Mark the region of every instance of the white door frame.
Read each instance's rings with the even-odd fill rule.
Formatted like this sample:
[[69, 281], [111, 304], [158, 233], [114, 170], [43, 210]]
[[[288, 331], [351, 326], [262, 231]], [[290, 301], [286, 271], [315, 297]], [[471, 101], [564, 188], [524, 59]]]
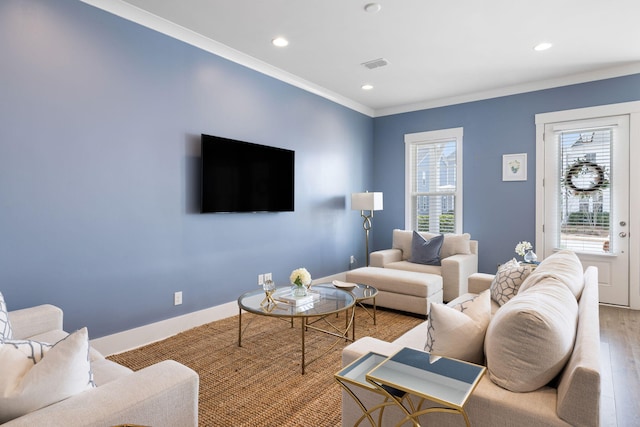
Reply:
[[[632, 159], [632, 166], [630, 170], [630, 183], [640, 183], [640, 167], [633, 167], [633, 159], [640, 161], [640, 101], [631, 102], [544, 113], [535, 115], [536, 133], [536, 236], [535, 247], [544, 247], [544, 214], [545, 210], [544, 191], [544, 131], [545, 123], [571, 121], [596, 118], [608, 116], [629, 115], [629, 129], [630, 159]], [[640, 185], [630, 185], [629, 216], [629, 307], [640, 311], [640, 221], [633, 219], [640, 218]]]

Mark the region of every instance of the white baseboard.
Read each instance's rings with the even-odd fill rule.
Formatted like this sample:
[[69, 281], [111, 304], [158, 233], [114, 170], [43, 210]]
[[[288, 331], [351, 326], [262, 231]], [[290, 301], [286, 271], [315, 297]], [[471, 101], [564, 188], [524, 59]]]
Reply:
[[[218, 320], [233, 316], [238, 314], [237, 300], [227, 303], [202, 310], [168, 319], [117, 333], [91, 340], [91, 346], [106, 356], [123, 352], [167, 338], [189, 329]], [[314, 283], [330, 282], [334, 280], [345, 280], [346, 273], [339, 273], [334, 275], [314, 280]]]

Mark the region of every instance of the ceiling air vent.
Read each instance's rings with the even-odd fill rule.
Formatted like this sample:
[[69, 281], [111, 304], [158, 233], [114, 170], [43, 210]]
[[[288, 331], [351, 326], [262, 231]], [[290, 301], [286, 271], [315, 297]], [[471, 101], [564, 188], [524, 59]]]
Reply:
[[362, 65], [369, 69], [373, 69], [381, 67], [388, 65], [388, 61], [387, 60], [383, 58], [379, 58], [379, 59], [372, 60], [361, 64]]

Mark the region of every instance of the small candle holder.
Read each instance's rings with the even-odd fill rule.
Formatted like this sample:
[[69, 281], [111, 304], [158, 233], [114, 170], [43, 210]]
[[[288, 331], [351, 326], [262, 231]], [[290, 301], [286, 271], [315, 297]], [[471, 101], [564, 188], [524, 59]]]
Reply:
[[269, 307], [267, 306], [275, 305], [276, 301], [274, 300], [273, 295], [276, 289], [275, 284], [272, 280], [266, 280], [263, 285], [263, 288], [265, 292], [266, 297], [263, 300], [260, 305], [264, 307], [265, 306]]

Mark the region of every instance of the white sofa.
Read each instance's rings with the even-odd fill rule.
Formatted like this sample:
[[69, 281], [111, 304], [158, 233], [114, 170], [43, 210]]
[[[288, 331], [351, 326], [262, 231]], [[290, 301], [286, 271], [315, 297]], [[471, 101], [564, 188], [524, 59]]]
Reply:
[[[13, 419], [3, 425], [7, 427], [28, 426], [112, 426], [126, 424], [145, 425], [158, 427], [167, 426], [198, 426], [198, 399], [199, 377], [193, 370], [174, 361], [164, 361], [136, 372], [106, 359], [96, 349], [89, 349], [90, 364], [96, 387], [81, 392], [63, 400]], [[43, 305], [35, 307], [12, 311], [8, 314], [13, 340], [33, 340], [49, 343], [56, 343], [69, 335], [63, 329], [63, 313], [61, 309], [52, 305]], [[43, 362], [50, 353], [45, 353]]]
[[[515, 296], [500, 307], [492, 298], [488, 326], [483, 349], [487, 371], [465, 405], [465, 409], [473, 426], [598, 426], [600, 398], [600, 352], [598, 294], [598, 273], [596, 267], [589, 267], [583, 272], [578, 260], [577, 275], [565, 274], [561, 268], [555, 273], [554, 264], [560, 256], [551, 256], [526, 278]], [[389, 355], [406, 346], [424, 351], [430, 331], [426, 320], [391, 343], [365, 336], [346, 347], [342, 354], [343, 367], [370, 351]], [[554, 332], [571, 340], [568, 353], [554, 368], [560, 371], [556, 376], [551, 370], [543, 373], [554, 375], [552, 380], [544, 379], [542, 385], [530, 391], [517, 392], [512, 390], [521, 388], [519, 381], [540, 380], [537, 362], [550, 363], [553, 357], [547, 355], [561, 346], [547, 336], [546, 315], [555, 318], [569, 313], [567, 317], [575, 316], [576, 327], [563, 327]], [[464, 426], [463, 416], [443, 413], [431, 413], [420, 418], [422, 425]], [[342, 391], [342, 426], [353, 426], [362, 413], [352, 397]], [[470, 292], [479, 293], [491, 287], [493, 275], [477, 274], [469, 280]], [[351, 387], [368, 409], [382, 401], [383, 396], [358, 387]], [[395, 425], [402, 417], [398, 409], [390, 408], [385, 411], [383, 425]], [[549, 292], [562, 291], [566, 297], [565, 285], [570, 291], [566, 304], [558, 300], [548, 304]], [[469, 299], [471, 295], [465, 295], [447, 305], [451, 307]], [[519, 320], [509, 314], [519, 310], [522, 315]], [[525, 311], [519, 308], [528, 301], [530, 305]], [[534, 323], [540, 327], [529, 327]], [[426, 407], [435, 406], [429, 402]], [[368, 425], [366, 420], [360, 425]]]
[[[459, 234], [445, 234], [441, 250], [441, 266], [420, 264], [409, 261], [411, 254], [413, 231], [394, 229], [393, 234], [392, 248], [373, 252], [370, 255], [370, 266], [378, 267], [439, 275], [442, 276], [443, 300], [448, 302], [467, 292], [467, 278], [478, 270], [478, 242], [470, 239], [469, 233]], [[427, 239], [437, 235], [420, 231], [421, 235]]]

